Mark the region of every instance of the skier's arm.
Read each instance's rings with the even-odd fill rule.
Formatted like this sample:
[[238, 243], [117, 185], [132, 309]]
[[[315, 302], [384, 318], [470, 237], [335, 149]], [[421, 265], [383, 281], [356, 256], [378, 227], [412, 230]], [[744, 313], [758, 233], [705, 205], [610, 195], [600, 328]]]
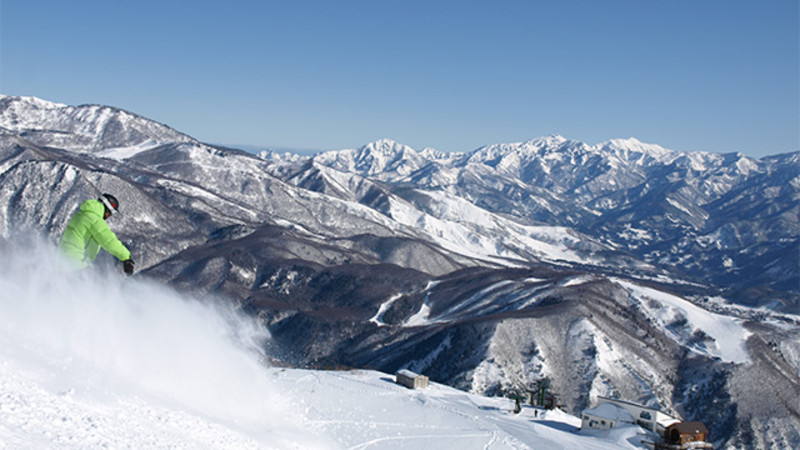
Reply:
[[103, 249], [121, 261], [125, 261], [131, 259], [130, 251], [125, 246], [116, 236], [103, 219], [97, 221], [91, 229], [92, 237]]

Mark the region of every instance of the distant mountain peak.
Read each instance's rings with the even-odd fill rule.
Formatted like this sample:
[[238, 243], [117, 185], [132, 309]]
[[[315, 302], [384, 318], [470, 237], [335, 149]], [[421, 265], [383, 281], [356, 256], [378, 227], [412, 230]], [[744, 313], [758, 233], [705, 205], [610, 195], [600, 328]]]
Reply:
[[37, 97], [29, 96], [11, 96], [0, 94], [0, 102], [7, 102], [25, 104], [35, 106], [42, 109], [53, 109], [64, 108], [69, 105], [44, 100]]
[[538, 146], [548, 146], [546, 147], [560, 146], [565, 143], [570, 142], [570, 140], [557, 133], [549, 135], [535, 138], [527, 142], [534, 144]]
[[600, 151], [613, 155], [622, 160], [628, 162], [634, 162], [638, 164], [642, 164], [651, 163], [656, 161], [668, 163], [679, 157], [681, 153], [676, 151], [670, 150], [656, 144], [645, 143], [633, 137], [613, 139], [596, 145], [595, 148]]
[[25, 138], [39, 145], [57, 147], [80, 153], [96, 153], [112, 148], [137, 146], [153, 142], [197, 142], [194, 138], [179, 132], [168, 126], [116, 107], [101, 105], [88, 105], [72, 106], [47, 101], [34, 97], [22, 97], [0, 96], [0, 127], [19, 133], [25, 133]]
[[630, 137], [628, 138], [618, 138], [612, 139], [606, 142], [612, 145], [615, 145], [623, 147], [627, 146], [628, 147], [647, 145], [650, 144], [646, 144], [634, 137]]
[[356, 150], [345, 150], [325, 152], [314, 157], [316, 162], [341, 170], [353, 172], [366, 176], [373, 176], [384, 173], [393, 173], [401, 175], [407, 175], [428, 162], [424, 156], [412, 148], [390, 139], [381, 139], [365, 145]]
[[383, 138], [369, 143], [361, 147], [358, 151], [359, 153], [376, 152], [385, 155], [395, 155], [410, 152], [417, 154], [415, 150], [410, 147], [387, 138]]
[[645, 143], [634, 137], [630, 137], [628, 138], [618, 138], [609, 140], [599, 144], [597, 146], [601, 148], [618, 149], [626, 149], [659, 153], [676, 153], [656, 144]]

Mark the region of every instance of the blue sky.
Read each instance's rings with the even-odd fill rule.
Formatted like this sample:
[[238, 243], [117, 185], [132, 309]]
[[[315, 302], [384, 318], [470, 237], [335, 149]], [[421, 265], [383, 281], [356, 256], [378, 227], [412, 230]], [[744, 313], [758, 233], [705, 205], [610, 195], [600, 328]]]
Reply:
[[119, 107], [164, 123], [206, 142], [302, 149], [352, 149], [381, 138], [390, 138], [420, 150], [428, 146], [445, 151], [467, 151], [492, 143], [516, 142], [554, 133], [593, 144], [613, 138], [633, 137], [676, 150], [739, 151], [755, 157], [800, 150], [800, 40], [798, 0], [740, 1], [735, 0], [667, 1], [626, 0], [472, 1], [234, 1], [172, 0], [100, 1], [0, 0], [0, 94], [27, 95], [72, 105], [96, 103]]

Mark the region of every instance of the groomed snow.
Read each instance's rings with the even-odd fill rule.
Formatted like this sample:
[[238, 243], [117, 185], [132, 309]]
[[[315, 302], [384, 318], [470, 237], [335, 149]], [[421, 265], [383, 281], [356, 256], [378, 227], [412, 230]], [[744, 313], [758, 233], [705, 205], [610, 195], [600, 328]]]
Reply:
[[[569, 247], [580, 242], [563, 227], [539, 226], [524, 226], [502, 218], [457, 197], [441, 192], [432, 192], [418, 191], [418, 195], [431, 197], [434, 201], [429, 202], [437, 207], [436, 211], [426, 212], [405, 201], [390, 200], [390, 217], [403, 225], [423, 231], [429, 235], [445, 249], [468, 256], [497, 262], [507, 266], [512, 266], [514, 261], [528, 261], [531, 254], [550, 261], [588, 262], [592, 259], [577, 254]], [[498, 244], [497, 236], [504, 236], [503, 244]]]
[[639, 428], [631, 427], [606, 432], [578, 431], [579, 419], [558, 411], [543, 412], [526, 407], [520, 415], [511, 414], [511, 400], [476, 396], [435, 383], [426, 390], [409, 390], [395, 384], [393, 376], [375, 371], [328, 372], [266, 367], [260, 349], [269, 337], [251, 319], [209, 302], [188, 299], [160, 285], [138, 277], [122, 278], [116, 265], [105, 270], [69, 271], [50, 248], [27, 247], [0, 246], [0, 437], [0, 448], [187, 448], [389, 449], [398, 448], [474, 449], [581, 448], [595, 449], [632, 448], [642, 439]]
[[134, 146], [110, 148], [104, 150], [97, 153], [97, 155], [102, 157], [119, 160], [123, 160], [134, 156], [138, 154], [158, 147], [164, 143], [153, 140], [148, 140]]
[[393, 303], [401, 298], [403, 294], [394, 294], [390, 299], [385, 302], [381, 304], [377, 313], [369, 321], [376, 324], [379, 326], [386, 326], [386, 324], [383, 320], [383, 317], [390, 308]]
[[[741, 324], [741, 320], [707, 311], [680, 297], [618, 279], [612, 280], [629, 291], [633, 299], [638, 302], [639, 306], [649, 317], [662, 325], [679, 342], [686, 344], [695, 351], [717, 357], [725, 361], [743, 363], [751, 361], [745, 344], [750, 334]], [[697, 339], [699, 331], [711, 338], [711, 340]]]

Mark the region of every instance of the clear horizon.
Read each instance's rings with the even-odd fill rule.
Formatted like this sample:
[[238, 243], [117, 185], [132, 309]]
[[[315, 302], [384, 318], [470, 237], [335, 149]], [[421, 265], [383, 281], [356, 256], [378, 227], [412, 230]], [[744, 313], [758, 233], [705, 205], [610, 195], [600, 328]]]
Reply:
[[800, 150], [800, 14], [795, 0], [765, 2], [708, 0], [661, 3], [634, 1], [502, 1], [489, 4], [448, 1], [301, 1], [294, 2], [250, 1], [105, 1], [3, 0], [0, 4], [0, 92], [74, 105], [96, 103], [121, 108], [163, 123], [200, 140], [225, 145], [312, 151], [359, 147], [385, 137], [419, 150], [429, 147], [442, 151], [471, 151], [485, 145], [523, 141], [554, 134], [591, 144], [630, 137], [677, 151], [740, 152], [756, 158]]

